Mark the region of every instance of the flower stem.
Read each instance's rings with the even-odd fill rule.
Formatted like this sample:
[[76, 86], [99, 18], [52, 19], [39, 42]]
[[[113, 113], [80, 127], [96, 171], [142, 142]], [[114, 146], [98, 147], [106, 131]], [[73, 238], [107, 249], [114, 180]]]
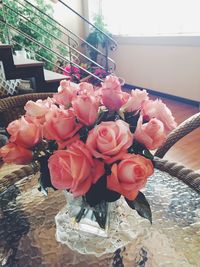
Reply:
[[77, 215], [76, 214], [75, 220], [77, 223], [80, 222], [81, 219], [85, 212], [86, 208], [83, 206], [82, 205], [81, 209]]

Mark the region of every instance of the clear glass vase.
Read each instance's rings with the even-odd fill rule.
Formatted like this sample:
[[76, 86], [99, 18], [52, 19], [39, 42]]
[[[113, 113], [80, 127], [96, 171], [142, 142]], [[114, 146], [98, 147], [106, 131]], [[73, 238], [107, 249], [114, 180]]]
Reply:
[[70, 227], [87, 233], [96, 235], [104, 237], [108, 237], [109, 220], [109, 216], [110, 206], [108, 202], [104, 201], [103, 201], [92, 208], [86, 201], [84, 197], [73, 197], [73, 195], [67, 191], [64, 191], [65, 197], [66, 197], [68, 214], [70, 218]]
[[65, 191], [65, 195], [67, 203], [58, 213], [55, 217], [56, 231], [55, 235], [57, 241], [68, 246], [71, 250], [80, 254], [88, 255], [89, 254], [97, 256], [95, 257], [100, 257], [104, 255], [109, 255], [113, 253], [118, 249], [124, 247], [131, 242], [139, 240], [149, 221], [143, 219], [134, 211], [128, 207], [126, 202], [123, 197], [112, 203], [103, 202], [91, 208], [82, 197], [74, 198], [73, 195]]

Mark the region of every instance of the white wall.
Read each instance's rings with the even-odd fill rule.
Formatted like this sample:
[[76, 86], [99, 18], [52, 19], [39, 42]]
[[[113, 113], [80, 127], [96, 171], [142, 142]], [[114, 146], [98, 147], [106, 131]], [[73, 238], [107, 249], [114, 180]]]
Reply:
[[[58, 2], [59, 3], [52, 3], [52, 4], [54, 8], [54, 18], [64, 26], [66, 27], [76, 34], [82, 37], [83, 35], [84, 37], [84, 26], [82, 20], [75, 14], [71, 11], [67, 9], [64, 5]], [[77, 12], [80, 14], [84, 13], [83, 12], [83, 1], [81, 0], [64, 0], [64, 2]]]
[[[109, 55], [115, 60], [117, 65], [116, 74], [124, 78], [126, 83], [181, 97], [197, 101], [200, 101], [200, 37], [194, 37], [131, 37], [114, 38], [119, 42], [118, 50]], [[68, 27], [77, 34], [84, 37], [86, 31], [84, 25], [80, 19], [75, 15], [63, 8], [61, 4], [54, 4], [55, 10], [55, 18]], [[86, 0], [65, 0], [66, 3], [78, 12], [85, 15], [87, 18], [87, 12], [88, 8]]]
[[197, 101], [200, 101], [200, 37], [172, 38], [157, 38], [157, 40], [152, 38], [115, 38], [119, 44], [117, 51], [112, 55], [117, 65], [116, 74], [124, 78], [126, 83], [177, 96]]

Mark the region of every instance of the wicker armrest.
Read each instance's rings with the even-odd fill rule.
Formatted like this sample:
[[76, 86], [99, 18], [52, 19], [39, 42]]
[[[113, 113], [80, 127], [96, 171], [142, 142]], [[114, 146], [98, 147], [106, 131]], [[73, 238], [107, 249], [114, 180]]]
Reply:
[[157, 157], [154, 157], [154, 162], [155, 168], [159, 169], [159, 170], [167, 172], [171, 175], [176, 177], [181, 180], [195, 190], [200, 193], [200, 173], [198, 173], [188, 168], [187, 168], [180, 164], [179, 163], [171, 162], [167, 160], [161, 159]]
[[155, 152], [155, 156], [161, 158], [163, 158], [167, 151], [178, 141], [186, 135], [188, 134], [197, 128], [200, 127], [200, 112], [192, 116], [183, 122], [175, 129], [171, 132], [167, 138], [167, 139], [163, 145]]
[[53, 93], [48, 93], [32, 93], [23, 95], [13, 96], [2, 99], [0, 99], [0, 127], [6, 127], [9, 123], [25, 113], [24, 107], [26, 103], [26, 102], [30, 100], [35, 101], [39, 99], [45, 99], [48, 97], [52, 97], [53, 95]]

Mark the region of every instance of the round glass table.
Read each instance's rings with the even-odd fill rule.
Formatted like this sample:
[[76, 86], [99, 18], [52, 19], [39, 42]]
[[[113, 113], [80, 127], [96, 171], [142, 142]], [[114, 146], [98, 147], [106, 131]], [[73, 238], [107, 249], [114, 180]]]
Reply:
[[[38, 267], [42, 266], [57, 267], [68, 267], [75, 266], [79, 267], [112, 266], [118, 267], [122, 266], [159, 267], [196, 267], [200, 266], [200, 195], [175, 177], [170, 176], [168, 173], [155, 170], [155, 173], [149, 179], [146, 187], [143, 191], [151, 206], [153, 217], [153, 224], [145, 230], [138, 240], [131, 242], [126, 246], [116, 250], [115, 252], [98, 257], [89, 254], [83, 255], [56, 241], [55, 235], [56, 231], [55, 220], [56, 215], [66, 204], [65, 198], [61, 191], [50, 191], [47, 198], [42, 193], [38, 191], [38, 174], [30, 176], [17, 182], [6, 190], [0, 194], [0, 260], [1, 266], [18, 267]], [[130, 209], [130, 213], [135, 211]]]

